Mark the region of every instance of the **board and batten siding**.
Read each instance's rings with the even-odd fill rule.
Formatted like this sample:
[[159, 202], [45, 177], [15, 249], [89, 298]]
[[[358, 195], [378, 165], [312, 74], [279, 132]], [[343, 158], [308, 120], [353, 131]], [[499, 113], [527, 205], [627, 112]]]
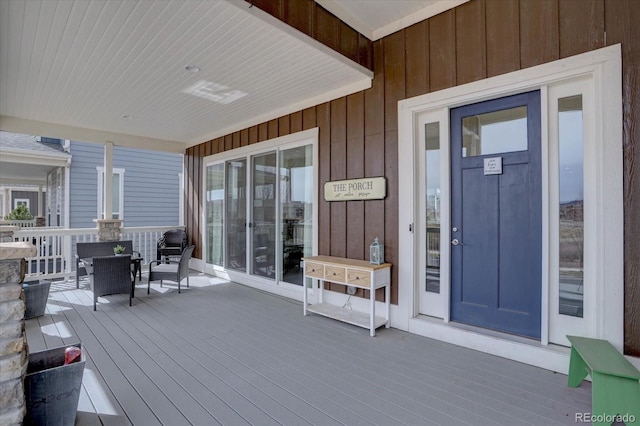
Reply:
[[[534, 66], [615, 44], [621, 43], [623, 60], [623, 113], [625, 256], [625, 354], [640, 356], [640, 174], [640, 27], [640, 0], [472, 0], [459, 6], [374, 42], [372, 60], [374, 75], [372, 87], [364, 91], [294, 113], [188, 148], [186, 154], [186, 226], [196, 245], [195, 257], [200, 257], [201, 177], [202, 158], [208, 155], [318, 126], [319, 130], [319, 190], [330, 180], [379, 176], [387, 177], [387, 196], [386, 200], [329, 203], [319, 198], [319, 254], [367, 259], [367, 247], [376, 235], [385, 243], [385, 260], [397, 264], [398, 246], [398, 199], [397, 101], [403, 99]], [[282, 13], [282, 0], [261, 0], [253, 4], [270, 13]], [[295, 13], [297, 20], [310, 19], [305, 23], [297, 22], [296, 27], [312, 28], [319, 23], [312, 13]], [[392, 272], [392, 303], [397, 303], [397, 271]], [[299, 2], [287, 2], [289, 9]], [[340, 31], [332, 31], [333, 36], [340, 37]]]
[[[183, 169], [182, 155], [114, 146], [113, 153], [113, 167], [124, 169], [124, 227], [150, 226], [170, 226], [179, 225], [180, 176]], [[98, 176], [97, 167], [103, 167], [104, 147], [98, 144], [73, 141], [71, 145], [72, 160], [70, 174], [70, 228], [94, 228], [97, 214]]]

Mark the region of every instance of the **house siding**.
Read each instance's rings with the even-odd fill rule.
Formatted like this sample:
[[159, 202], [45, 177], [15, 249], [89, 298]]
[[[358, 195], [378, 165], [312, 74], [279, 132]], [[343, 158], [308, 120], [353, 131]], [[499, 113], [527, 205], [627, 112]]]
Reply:
[[[120, 147], [115, 146], [113, 150], [113, 167], [124, 169], [124, 195], [123, 199], [124, 227], [179, 225], [179, 207], [180, 187], [179, 176], [182, 171], [182, 155]], [[102, 145], [73, 141], [71, 145], [72, 160], [70, 174], [70, 228], [84, 228], [95, 227], [94, 221], [97, 215], [97, 190], [98, 180], [97, 167], [103, 167], [104, 149]]]
[[[332, 203], [319, 199], [319, 254], [365, 258], [366, 244], [377, 235], [385, 244], [385, 260], [397, 264], [398, 222], [397, 101], [403, 99], [534, 66], [618, 43], [622, 43], [623, 79], [624, 218], [625, 334], [624, 352], [629, 355], [640, 356], [640, 216], [640, 174], [636, 171], [640, 160], [640, 28], [640, 2], [633, 0], [472, 0], [467, 3], [374, 42], [372, 60], [375, 78], [370, 89], [298, 112], [189, 148], [186, 153], [187, 200], [185, 224], [197, 247], [193, 256], [201, 258], [200, 221], [202, 206], [198, 200], [202, 183], [200, 172], [203, 156], [232, 149], [237, 143], [241, 146], [296, 132], [311, 127], [319, 126], [319, 190], [329, 180], [385, 175], [388, 183], [388, 195], [385, 200]], [[283, 10], [279, 0], [262, 0], [254, 4], [272, 14]], [[298, 13], [295, 20], [316, 18], [307, 25], [297, 22], [296, 27], [311, 28], [318, 23], [318, 14]], [[392, 275], [392, 304], [398, 301], [397, 272], [394, 267]]]

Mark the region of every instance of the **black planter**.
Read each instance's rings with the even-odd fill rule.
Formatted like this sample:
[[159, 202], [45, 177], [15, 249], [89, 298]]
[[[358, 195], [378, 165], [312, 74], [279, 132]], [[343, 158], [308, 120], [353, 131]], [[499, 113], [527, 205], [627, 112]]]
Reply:
[[[27, 374], [25, 378], [25, 395], [27, 412], [24, 421], [24, 425], [75, 425], [78, 402], [82, 384], [83, 373], [85, 364], [84, 360], [66, 365], [64, 364], [65, 350], [67, 346], [30, 353]], [[81, 347], [80, 343], [68, 346]]]
[[49, 294], [51, 282], [44, 280], [28, 282], [23, 284], [23, 289], [25, 297], [25, 319], [27, 319], [44, 315]]

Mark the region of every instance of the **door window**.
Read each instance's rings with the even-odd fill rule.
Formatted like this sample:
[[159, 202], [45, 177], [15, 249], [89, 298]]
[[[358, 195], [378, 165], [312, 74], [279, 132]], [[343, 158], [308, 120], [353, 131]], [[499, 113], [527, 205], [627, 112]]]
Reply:
[[440, 166], [440, 141], [439, 122], [433, 122], [425, 125], [425, 185], [426, 191], [425, 195], [426, 213], [426, 252], [426, 276], [425, 291], [433, 293], [440, 293], [440, 234], [441, 212]]
[[584, 290], [583, 286], [584, 270], [584, 189], [583, 166], [583, 132], [582, 95], [577, 95], [558, 99], [558, 119], [559, 133], [558, 137], [559, 151], [559, 284], [559, 314], [579, 317], [583, 317]]
[[207, 263], [219, 266], [223, 266], [224, 246], [224, 230], [223, 226], [224, 208], [224, 163], [219, 163], [207, 167], [206, 213], [207, 213], [206, 225], [207, 229]]
[[247, 216], [246, 205], [247, 207], [246, 186], [246, 159], [226, 161], [225, 201], [226, 235], [226, 251], [227, 255], [225, 264], [227, 268], [243, 272], [246, 271], [246, 236]]
[[252, 201], [253, 205], [252, 218], [252, 243], [253, 253], [252, 257], [253, 267], [252, 274], [275, 279], [276, 263], [276, 189], [278, 175], [276, 165], [276, 152], [252, 157], [252, 173], [253, 177], [252, 190]]
[[280, 280], [301, 286], [303, 282], [303, 275], [301, 263], [304, 256], [310, 256], [312, 252], [312, 235], [313, 217], [312, 213], [313, 187], [313, 166], [312, 145], [308, 145], [280, 151], [279, 163], [280, 197], [280, 226], [282, 238], [281, 247], [282, 256]]
[[467, 116], [462, 119], [462, 157], [468, 157], [520, 151], [526, 151], [528, 146], [527, 131], [527, 106], [518, 107]]

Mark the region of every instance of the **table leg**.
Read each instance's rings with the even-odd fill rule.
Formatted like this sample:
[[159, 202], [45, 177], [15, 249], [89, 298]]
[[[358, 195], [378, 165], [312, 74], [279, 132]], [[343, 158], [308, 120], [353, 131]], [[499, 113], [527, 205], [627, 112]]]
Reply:
[[390, 284], [388, 281], [385, 287], [385, 294], [386, 314], [386, 319], [387, 321], [385, 325], [385, 328], [390, 328]]
[[370, 336], [373, 337], [375, 336], [375, 289], [372, 284], [370, 288]]
[[[308, 291], [306, 278], [305, 278], [303, 274], [303, 315], [306, 316], [307, 314], [307, 307]], [[313, 289], [313, 284], [314, 280], [311, 280], [311, 285]]]

